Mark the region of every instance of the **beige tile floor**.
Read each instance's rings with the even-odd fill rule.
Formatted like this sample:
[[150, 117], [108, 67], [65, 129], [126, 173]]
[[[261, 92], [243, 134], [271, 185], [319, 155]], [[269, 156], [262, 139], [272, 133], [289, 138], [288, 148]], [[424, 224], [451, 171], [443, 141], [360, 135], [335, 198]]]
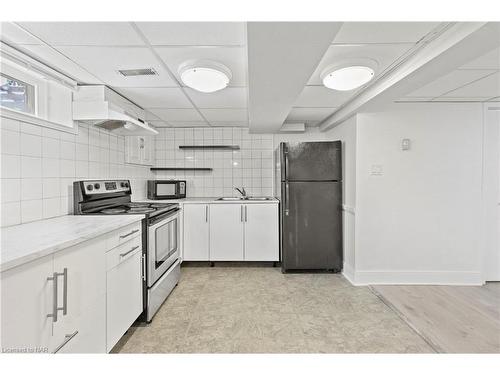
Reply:
[[129, 353], [377, 353], [411, 353], [434, 352], [428, 344], [373, 293], [366, 287], [354, 287], [340, 275], [328, 274], [282, 274], [278, 268], [266, 267], [225, 267], [216, 265], [216, 267], [183, 267], [180, 282], [160, 309], [150, 325], [133, 326], [114, 348], [112, 352]]

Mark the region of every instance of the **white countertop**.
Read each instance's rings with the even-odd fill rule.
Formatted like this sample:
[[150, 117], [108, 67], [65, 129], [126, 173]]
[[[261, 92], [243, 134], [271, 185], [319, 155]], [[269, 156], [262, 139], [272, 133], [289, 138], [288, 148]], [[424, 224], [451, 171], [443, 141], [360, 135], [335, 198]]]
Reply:
[[142, 220], [144, 215], [108, 215], [104, 216], [92, 215], [86, 216], [69, 215], [2, 228], [1, 233], [0, 270], [3, 271], [20, 265], [96, 237], [122, 227]]
[[250, 200], [243, 200], [225, 201], [217, 200], [221, 197], [189, 197], [187, 198], [178, 199], [158, 200], [153, 200], [149, 199], [143, 200], [140, 201], [149, 202], [174, 203], [184, 204], [197, 203], [201, 204], [218, 203], [218, 204], [223, 203], [235, 203], [239, 204], [243, 203], [247, 204], [266, 203], [279, 203], [279, 199], [273, 198], [270, 200], [261, 201], [255, 200], [256, 201]]

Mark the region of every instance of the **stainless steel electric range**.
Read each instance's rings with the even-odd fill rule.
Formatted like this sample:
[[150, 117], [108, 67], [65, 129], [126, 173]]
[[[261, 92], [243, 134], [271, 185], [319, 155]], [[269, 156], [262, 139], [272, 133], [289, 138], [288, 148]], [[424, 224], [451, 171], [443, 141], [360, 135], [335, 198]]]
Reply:
[[74, 215], [125, 215], [129, 214], [144, 215], [142, 222], [143, 268], [143, 296], [144, 310], [141, 317], [149, 323], [159, 308], [177, 284], [180, 276], [179, 225], [179, 205], [175, 203], [165, 203], [131, 202], [131, 192], [130, 180], [87, 180], [85, 181], [75, 181], [73, 185]]

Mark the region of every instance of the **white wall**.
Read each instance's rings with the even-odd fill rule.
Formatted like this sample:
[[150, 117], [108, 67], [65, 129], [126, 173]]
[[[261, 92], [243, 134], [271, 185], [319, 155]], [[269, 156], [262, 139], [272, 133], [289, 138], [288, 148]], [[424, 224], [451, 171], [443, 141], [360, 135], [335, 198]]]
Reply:
[[344, 268], [343, 273], [348, 279], [353, 280], [354, 275], [354, 271], [356, 267], [355, 260], [355, 224], [356, 202], [356, 135], [357, 131], [356, 124], [356, 118], [355, 116], [350, 119], [324, 133], [327, 140], [342, 140], [342, 164], [343, 186], [343, 237], [344, 259]]
[[483, 267], [486, 281], [500, 281], [500, 193], [500, 103], [485, 103], [484, 106], [484, 160], [483, 169], [484, 181], [483, 185], [484, 209], [484, 242], [485, 254]]
[[[481, 104], [403, 104], [395, 111], [357, 115], [356, 198], [356, 283], [413, 283], [478, 284], [482, 282], [482, 250], [481, 246], [483, 129]], [[401, 141], [404, 137], [411, 139], [411, 150], [401, 151]], [[373, 166], [382, 166], [382, 175], [371, 175]]]
[[124, 163], [124, 137], [114, 135], [105, 130], [80, 124], [77, 135], [70, 133], [0, 117], [1, 139], [1, 226], [8, 226], [72, 213], [72, 184], [74, 180], [92, 179], [123, 178], [131, 180], [133, 199], [138, 200], [146, 197], [146, 179], [154, 177], [148, 167], [130, 165]]

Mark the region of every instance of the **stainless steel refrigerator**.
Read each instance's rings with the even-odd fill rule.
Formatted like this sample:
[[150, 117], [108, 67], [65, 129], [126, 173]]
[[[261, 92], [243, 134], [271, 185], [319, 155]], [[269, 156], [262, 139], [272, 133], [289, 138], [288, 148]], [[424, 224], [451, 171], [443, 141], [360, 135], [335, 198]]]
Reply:
[[338, 272], [342, 269], [343, 259], [342, 234], [342, 164], [341, 141], [325, 142], [281, 143], [276, 151], [277, 165], [277, 176], [280, 188], [277, 192], [281, 202], [280, 211], [281, 266], [283, 272], [296, 271], [320, 270]]

